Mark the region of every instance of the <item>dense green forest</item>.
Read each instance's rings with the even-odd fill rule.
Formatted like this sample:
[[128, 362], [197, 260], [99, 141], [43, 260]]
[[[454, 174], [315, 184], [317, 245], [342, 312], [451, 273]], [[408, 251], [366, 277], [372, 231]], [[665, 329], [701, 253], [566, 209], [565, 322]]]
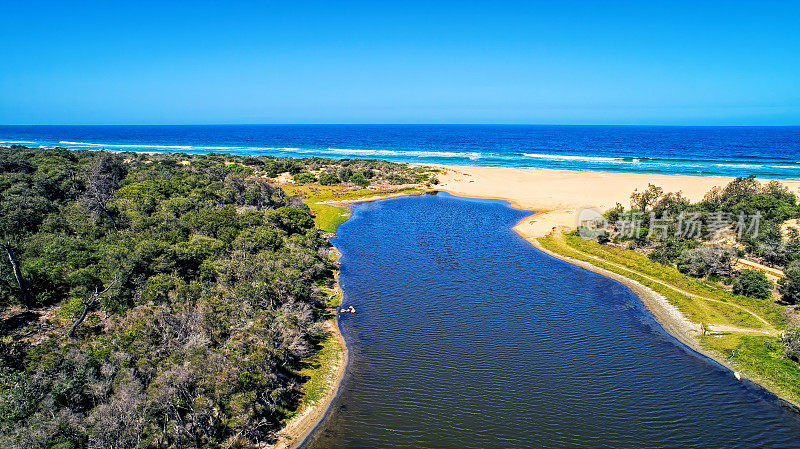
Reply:
[[0, 227], [3, 261], [0, 275], [0, 447], [248, 447], [269, 440], [301, 398], [299, 370], [324, 334], [321, 324], [335, 266], [327, 238], [317, 229], [307, 205], [264, 180], [282, 173], [336, 175], [336, 182], [381, 182], [398, 184], [426, 180], [427, 176], [404, 165], [378, 161], [343, 161], [221, 155], [194, 156], [72, 151], [61, 149], [37, 150], [17, 147], [0, 149]]

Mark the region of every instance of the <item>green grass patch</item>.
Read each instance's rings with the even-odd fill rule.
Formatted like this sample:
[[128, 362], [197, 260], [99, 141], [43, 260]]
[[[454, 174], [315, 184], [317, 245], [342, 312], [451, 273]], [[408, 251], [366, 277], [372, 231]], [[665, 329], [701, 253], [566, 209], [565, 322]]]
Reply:
[[304, 395], [300, 405], [287, 419], [292, 417], [308, 408], [313, 406], [324, 400], [336, 380], [337, 370], [333, 369], [343, 363], [344, 349], [335, 336], [329, 336], [319, 343], [319, 347], [311, 357], [304, 362], [305, 366], [301, 369], [300, 373], [303, 379], [302, 387]]
[[[675, 268], [661, 264], [633, 251], [607, 245], [601, 245], [595, 241], [583, 239], [579, 236], [573, 235], [556, 236], [552, 235], [538, 240], [544, 247], [554, 252], [582, 260], [637, 281], [661, 294], [682, 311], [689, 319], [699, 323], [722, 324], [760, 329], [766, 327], [762, 322], [739, 307], [743, 307], [763, 318], [777, 329], [784, 329], [786, 324], [785, 314], [782, 307], [769, 300], [761, 300], [735, 295], [725, 289], [681, 273]], [[666, 283], [686, 292], [723, 302], [707, 301], [682, 294], [663, 285], [610, 264], [616, 264]], [[585, 255], [600, 257], [605, 263]]]
[[323, 231], [335, 233], [337, 228], [349, 218], [350, 211], [345, 207], [319, 203], [335, 201], [355, 201], [368, 198], [388, 196], [402, 194], [413, 194], [422, 192], [422, 190], [411, 187], [381, 190], [375, 190], [363, 188], [354, 188], [341, 185], [324, 186], [318, 185], [294, 185], [292, 186], [282, 186], [283, 190], [290, 194], [304, 197], [304, 201], [314, 213], [316, 226]]
[[335, 316], [335, 309], [341, 305], [342, 300], [342, 296], [337, 290], [323, 286], [319, 288], [326, 296], [328, 298], [326, 302], [326, 307], [334, 312]]
[[345, 207], [335, 206], [324, 204], [318, 204], [312, 203], [308, 205], [314, 215], [314, 220], [317, 227], [326, 232], [335, 233], [338, 227], [348, 219], [350, 215], [350, 211]]
[[732, 334], [708, 336], [700, 337], [703, 345], [722, 354], [735, 368], [758, 381], [771, 390], [775, 391], [791, 399], [796, 402], [800, 402], [800, 367], [796, 362], [784, 358], [780, 339], [776, 337]]

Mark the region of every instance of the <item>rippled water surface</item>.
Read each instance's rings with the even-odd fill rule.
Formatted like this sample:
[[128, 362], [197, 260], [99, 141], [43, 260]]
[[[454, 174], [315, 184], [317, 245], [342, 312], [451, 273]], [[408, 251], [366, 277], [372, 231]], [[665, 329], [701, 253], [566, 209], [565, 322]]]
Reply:
[[354, 205], [352, 218], [340, 227], [334, 242], [343, 253], [341, 283], [345, 293], [344, 306], [354, 306], [357, 314], [339, 317], [351, 357], [345, 384], [328, 417], [305, 447], [316, 449], [329, 448], [686, 447], [800, 447], [800, 418], [778, 405], [773, 397], [736, 381], [728, 371], [682, 347], [653, 321], [634, 294], [621, 284], [542, 254], [512, 231], [512, 225], [528, 214], [497, 201], [465, 199], [440, 194], [399, 198]]

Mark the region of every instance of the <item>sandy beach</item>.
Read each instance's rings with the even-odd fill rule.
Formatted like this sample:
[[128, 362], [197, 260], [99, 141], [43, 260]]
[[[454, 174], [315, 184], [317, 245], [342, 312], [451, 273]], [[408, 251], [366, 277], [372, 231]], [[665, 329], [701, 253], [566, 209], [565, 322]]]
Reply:
[[[646, 189], [649, 183], [659, 186], [666, 192], [681, 191], [685, 197], [694, 202], [700, 200], [714, 186], [723, 187], [733, 179], [728, 177], [695, 176], [634, 173], [619, 173], [584, 171], [572, 171], [495, 167], [448, 166], [436, 166], [444, 171], [437, 176], [441, 183], [436, 188], [460, 196], [501, 199], [509, 201], [513, 206], [539, 212], [519, 223], [515, 229], [528, 239], [548, 235], [556, 227], [576, 228], [578, 209], [589, 207], [604, 211], [620, 203], [628, 208], [632, 191]], [[800, 180], [779, 180], [795, 193], [800, 192]]]

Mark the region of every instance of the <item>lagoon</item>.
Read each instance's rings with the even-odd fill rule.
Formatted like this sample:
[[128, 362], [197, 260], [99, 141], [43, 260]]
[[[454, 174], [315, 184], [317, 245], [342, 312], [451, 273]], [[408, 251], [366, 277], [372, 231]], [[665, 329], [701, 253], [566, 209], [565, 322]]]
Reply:
[[443, 193], [355, 204], [351, 218], [340, 227], [333, 241], [342, 253], [340, 282], [344, 293], [343, 307], [353, 306], [358, 313], [340, 315], [340, 326], [350, 352], [348, 372], [330, 413], [304, 447], [311, 448], [382, 448], [632, 447], [794, 447], [800, 445], [800, 418], [769, 393], [736, 380], [728, 370], [687, 348], [665, 332], [631, 291], [618, 282], [555, 259], [537, 250], [512, 230], [514, 224], [529, 214], [498, 201], [460, 198]]

